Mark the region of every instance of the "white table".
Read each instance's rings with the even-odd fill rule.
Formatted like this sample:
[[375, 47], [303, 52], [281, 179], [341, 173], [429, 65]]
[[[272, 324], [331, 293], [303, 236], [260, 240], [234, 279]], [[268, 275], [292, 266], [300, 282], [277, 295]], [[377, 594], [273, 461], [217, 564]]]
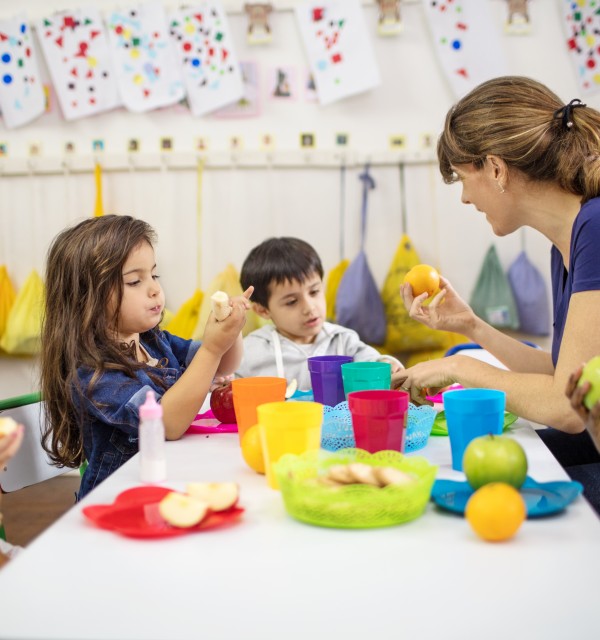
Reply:
[[[561, 515], [526, 522], [511, 542], [492, 544], [479, 540], [462, 517], [440, 511], [431, 503], [422, 518], [396, 527], [372, 530], [341, 530], [312, 527], [287, 516], [279, 492], [269, 489], [264, 478], [249, 470], [241, 459], [236, 434], [192, 435], [167, 445], [169, 486], [181, 490], [189, 480], [239, 481], [245, 514], [238, 526], [169, 539], [135, 540], [96, 528], [80, 513], [83, 505], [111, 502], [122, 490], [138, 485], [138, 459], [132, 459], [38, 538], [0, 573], [0, 639], [153, 639], [178, 640], [192, 638], [239, 640], [312, 639], [370, 640], [410, 638], [532, 640], [600, 638], [600, 521], [581, 496]], [[519, 421], [513, 435], [526, 447], [531, 475], [540, 482], [568, 478], [527, 423]], [[438, 477], [463, 478], [451, 469], [448, 438], [433, 438], [421, 453], [440, 466]]]

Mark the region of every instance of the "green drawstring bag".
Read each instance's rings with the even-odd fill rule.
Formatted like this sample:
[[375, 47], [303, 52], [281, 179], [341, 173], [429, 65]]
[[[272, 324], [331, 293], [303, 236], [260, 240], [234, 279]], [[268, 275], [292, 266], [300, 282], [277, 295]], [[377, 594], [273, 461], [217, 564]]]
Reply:
[[517, 308], [511, 286], [503, 270], [494, 245], [491, 245], [486, 255], [473, 292], [471, 297], [470, 304], [475, 314], [493, 326], [500, 329], [519, 329], [519, 322]]

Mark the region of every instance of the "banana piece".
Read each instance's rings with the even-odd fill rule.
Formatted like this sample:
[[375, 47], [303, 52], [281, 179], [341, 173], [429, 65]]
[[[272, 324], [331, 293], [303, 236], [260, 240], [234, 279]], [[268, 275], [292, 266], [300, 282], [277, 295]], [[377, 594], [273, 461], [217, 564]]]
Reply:
[[227, 293], [222, 291], [216, 291], [211, 297], [212, 310], [216, 320], [221, 321], [225, 320], [230, 314], [232, 312], [232, 308], [229, 303], [229, 297]]

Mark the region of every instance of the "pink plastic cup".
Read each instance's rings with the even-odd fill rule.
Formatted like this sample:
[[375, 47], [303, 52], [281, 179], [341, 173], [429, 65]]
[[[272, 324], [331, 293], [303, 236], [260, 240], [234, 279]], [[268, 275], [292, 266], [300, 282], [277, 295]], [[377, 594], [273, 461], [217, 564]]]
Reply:
[[356, 447], [374, 453], [383, 450], [403, 451], [406, 431], [409, 400], [409, 394], [403, 391], [389, 390], [369, 390], [348, 393], [348, 401], [355, 439]]

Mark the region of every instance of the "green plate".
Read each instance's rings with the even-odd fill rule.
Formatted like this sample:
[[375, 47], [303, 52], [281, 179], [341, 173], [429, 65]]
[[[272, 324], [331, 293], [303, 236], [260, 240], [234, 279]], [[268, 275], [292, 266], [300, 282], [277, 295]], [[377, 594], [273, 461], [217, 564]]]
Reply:
[[[446, 419], [444, 411], [440, 411], [435, 418], [431, 433], [431, 436], [448, 436], [448, 431]], [[505, 430], [513, 424], [517, 420], [518, 416], [515, 414], [505, 411], [503, 429]]]

